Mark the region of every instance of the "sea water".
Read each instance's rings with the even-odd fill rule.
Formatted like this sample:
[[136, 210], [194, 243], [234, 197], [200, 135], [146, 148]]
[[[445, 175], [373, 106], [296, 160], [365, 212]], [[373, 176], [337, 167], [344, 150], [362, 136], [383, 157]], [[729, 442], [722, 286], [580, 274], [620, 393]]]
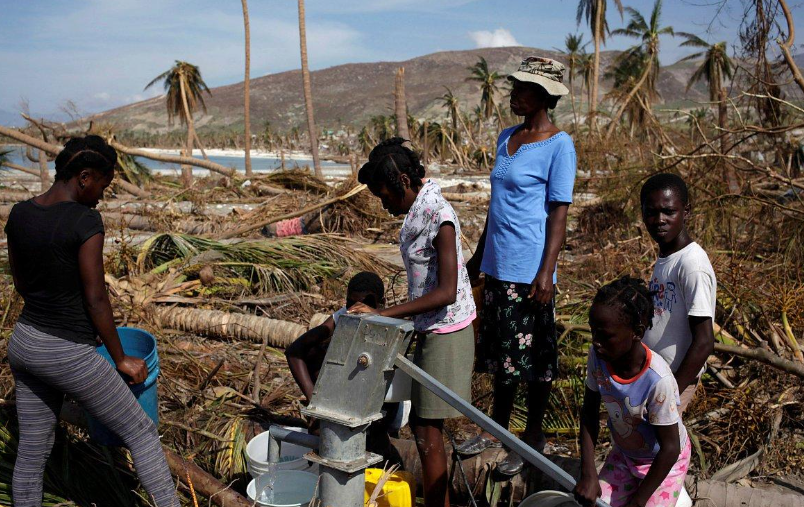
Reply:
[[[155, 173], [178, 176], [181, 172], [180, 165], [153, 160], [142, 157], [134, 157], [140, 162]], [[282, 163], [280, 158], [262, 156], [258, 157], [252, 156], [252, 168], [255, 173], [268, 173], [280, 170]], [[240, 172], [244, 172], [245, 162], [244, 156], [224, 155], [209, 155], [209, 161], [228, 167], [233, 167]], [[332, 161], [322, 160], [321, 165], [326, 175], [345, 177], [352, 173], [348, 164], [340, 164]], [[25, 157], [25, 150], [21, 148], [13, 149], [8, 158], [10, 162], [38, 169], [38, 164], [32, 164]], [[291, 169], [312, 167], [312, 160], [308, 158], [295, 159], [288, 154], [285, 158], [285, 169]], [[209, 174], [209, 170], [193, 167], [194, 175], [203, 176]], [[47, 163], [51, 174], [55, 174], [55, 163], [51, 161]], [[194, 158], [202, 160], [199, 150], [194, 150]], [[170, 154], [178, 155], [178, 152]]]

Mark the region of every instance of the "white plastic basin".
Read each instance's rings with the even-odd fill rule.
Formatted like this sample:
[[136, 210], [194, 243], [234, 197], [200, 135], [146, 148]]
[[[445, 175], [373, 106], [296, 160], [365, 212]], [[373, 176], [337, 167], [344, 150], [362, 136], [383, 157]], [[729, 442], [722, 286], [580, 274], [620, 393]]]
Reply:
[[[265, 431], [252, 439], [246, 446], [247, 469], [250, 475], [256, 479], [267, 471], [269, 466], [268, 459], [268, 455], [269, 431]], [[278, 470], [306, 470], [310, 468], [307, 460], [301, 457], [311, 449], [309, 449], [286, 442], [282, 442]], [[286, 429], [307, 433], [305, 428], [286, 427]]]
[[318, 476], [308, 472], [296, 470], [277, 470], [273, 490], [273, 500], [269, 503], [265, 503], [257, 500], [257, 479], [253, 479], [247, 486], [247, 495], [250, 501], [261, 507], [307, 507], [311, 501], [315, 493], [318, 481]]
[[545, 490], [526, 497], [519, 505], [521, 507], [581, 507], [575, 500], [572, 494], [557, 491]]

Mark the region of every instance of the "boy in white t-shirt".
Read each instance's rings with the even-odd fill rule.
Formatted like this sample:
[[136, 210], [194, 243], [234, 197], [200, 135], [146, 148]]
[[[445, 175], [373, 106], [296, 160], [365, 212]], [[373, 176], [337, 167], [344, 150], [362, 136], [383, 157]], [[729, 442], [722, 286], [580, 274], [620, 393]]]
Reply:
[[706, 252], [690, 238], [686, 225], [691, 210], [687, 185], [678, 175], [664, 173], [652, 176], [643, 185], [640, 196], [643, 221], [649, 233], [659, 247], [659, 254], [648, 287], [653, 292], [655, 310], [651, 328], [646, 331], [643, 342], [666, 360], [675, 376], [681, 396], [680, 412], [684, 411], [693, 397], [707, 358], [714, 350], [713, 324], [716, 304], [716, 277]]

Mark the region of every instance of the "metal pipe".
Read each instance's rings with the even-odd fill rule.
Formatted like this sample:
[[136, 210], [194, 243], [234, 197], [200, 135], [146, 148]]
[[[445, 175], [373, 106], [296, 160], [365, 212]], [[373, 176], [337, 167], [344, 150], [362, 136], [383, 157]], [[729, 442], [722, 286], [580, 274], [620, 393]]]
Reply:
[[[345, 471], [338, 468], [339, 463], [352, 463], [366, 459], [366, 427], [352, 428], [332, 422], [321, 420], [321, 440], [319, 455], [323, 460], [320, 478], [320, 498], [322, 507], [363, 507], [364, 503], [365, 478], [364, 467], [352, 472]], [[329, 466], [328, 463], [336, 466]]]
[[320, 444], [320, 439], [318, 436], [312, 435], [298, 431], [292, 430], [276, 425], [272, 425], [269, 427], [270, 437], [285, 442], [316, 450]]
[[[507, 447], [554, 480], [570, 492], [574, 489], [576, 482], [572, 476], [509, 432], [470, 403], [458, 396], [430, 375], [421, 369], [401, 354], [397, 354], [395, 365], [433, 393], [498, 439]], [[596, 505], [599, 507], [611, 507], [605, 502], [597, 498]]]
[[268, 463], [279, 463], [281, 456], [281, 442], [271, 434], [269, 434], [268, 453]]
[[286, 442], [316, 450], [319, 446], [320, 442], [320, 438], [314, 435], [311, 435], [297, 431], [291, 430], [273, 424], [269, 428], [268, 462], [277, 464], [280, 460], [281, 442]]

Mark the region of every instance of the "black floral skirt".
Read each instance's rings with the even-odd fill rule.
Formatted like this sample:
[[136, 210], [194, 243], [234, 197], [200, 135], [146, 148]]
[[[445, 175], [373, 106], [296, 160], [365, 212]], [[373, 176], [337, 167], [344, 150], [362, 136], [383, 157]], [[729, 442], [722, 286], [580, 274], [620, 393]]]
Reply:
[[547, 304], [541, 304], [527, 298], [531, 284], [505, 282], [486, 275], [483, 306], [477, 347], [475, 368], [478, 372], [495, 374], [497, 381], [503, 384], [511, 384], [521, 382], [547, 382], [556, 380], [558, 372], [557, 335], [555, 321], [555, 300]]

